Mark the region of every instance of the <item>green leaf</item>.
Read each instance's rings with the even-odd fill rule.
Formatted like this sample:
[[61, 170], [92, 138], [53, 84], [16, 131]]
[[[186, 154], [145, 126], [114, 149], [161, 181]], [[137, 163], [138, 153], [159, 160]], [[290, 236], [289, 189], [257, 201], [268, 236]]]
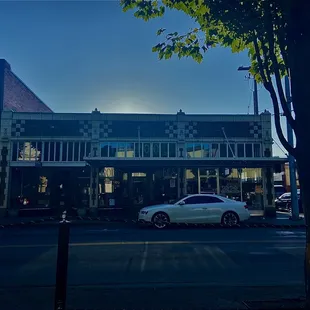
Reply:
[[159, 36], [164, 32], [165, 32], [166, 29], [164, 28], [162, 28], [157, 31], [157, 36]]

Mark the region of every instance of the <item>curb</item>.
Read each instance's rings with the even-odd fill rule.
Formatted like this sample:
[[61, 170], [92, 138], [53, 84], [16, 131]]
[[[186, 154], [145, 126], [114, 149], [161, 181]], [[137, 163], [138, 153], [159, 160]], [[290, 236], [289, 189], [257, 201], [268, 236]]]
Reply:
[[[204, 228], [223, 228], [227, 229], [248, 228], [265, 228], [288, 229], [296, 229], [305, 228], [308, 226], [305, 224], [293, 224], [295, 225], [288, 224], [282, 225], [284, 224], [258, 223], [245, 222], [234, 226], [227, 226], [220, 224], [190, 224], [186, 223], [182, 224], [170, 224], [169, 227], [173, 227]], [[70, 216], [66, 218], [71, 221], [71, 225], [77, 226], [80, 225], [88, 225], [108, 223], [138, 224], [138, 220], [122, 219], [118, 218], [98, 217], [70, 217]], [[17, 227], [23, 227], [43, 225], [46, 226], [50, 225], [55, 226], [60, 222], [60, 218], [56, 217], [49, 217], [51, 218], [40, 219], [28, 221], [23, 221], [14, 223], [4, 224], [0, 224], [0, 229], [10, 228]]]

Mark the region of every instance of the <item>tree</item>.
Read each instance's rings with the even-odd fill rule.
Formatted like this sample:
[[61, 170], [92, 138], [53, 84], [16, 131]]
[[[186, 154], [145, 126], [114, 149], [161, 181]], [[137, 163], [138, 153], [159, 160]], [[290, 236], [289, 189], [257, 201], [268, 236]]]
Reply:
[[[296, 158], [302, 195], [302, 200], [307, 226], [310, 222], [310, 170], [308, 165], [310, 142], [310, 106], [306, 101], [310, 99], [310, 89], [308, 52], [310, 48], [310, 35], [309, 18], [310, 0], [177, 0], [149, 1], [121, 0], [123, 11], [134, 10], [134, 15], [147, 21], [152, 18], [163, 16], [168, 8], [182, 11], [197, 23], [197, 28], [191, 29], [186, 33], [171, 32], [167, 33], [166, 29], [159, 29], [157, 35], [163, 37], [163, 41], [153, 47], [153, 51], [158, 53], [159, 59], [168, 59], [175, 55], [179, 57], [191, 57], [196, 61], [200, 63], [209, 49], [219, 46], [230, 47], [233, 53], [247, 50], [251, 63], [251, 72], [257, 81], [262, 83], [270, 95], [274, 110], [274, 118], [277, 135], [287, 151]], [[307, 228], [307, 240], [305, 260], [307, 302], [310, 307], [310, 232]], [[296, 137], [296, 146], [290, 145], [286, 139], [281, 128], [280, 119], [282, 110]], [[293, 111], [289, 109], [283, 88], [282, 79], [283, 75], [289, 75], [291, 84]]]

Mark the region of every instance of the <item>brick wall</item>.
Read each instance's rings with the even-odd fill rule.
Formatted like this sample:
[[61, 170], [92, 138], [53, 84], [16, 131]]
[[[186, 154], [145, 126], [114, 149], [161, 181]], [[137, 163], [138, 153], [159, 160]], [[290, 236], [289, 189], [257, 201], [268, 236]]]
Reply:
[[39, 99], [19, 78], [12, 72], [9, 64], [4, 60], [0, 60], [1, 64], [0, 66], [2, 73], [1, 71], [2, 78], [0, 82], [4, 84], [0, 86], [2, 88], [1, 95], [3, 95], [3, 109], [16, 112], [53, 112], [50, 108]]

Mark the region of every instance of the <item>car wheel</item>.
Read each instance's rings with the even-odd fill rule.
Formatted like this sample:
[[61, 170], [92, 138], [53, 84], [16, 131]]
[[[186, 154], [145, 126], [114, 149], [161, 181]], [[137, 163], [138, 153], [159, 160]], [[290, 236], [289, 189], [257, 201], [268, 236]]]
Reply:
[[234, 226], [238, 224], [239, 224], [239, 216], [234, 212], [230, 211], [223, 213], [222, 219], [221, 221], [222, 225], [227, 226]]
[[170, 221], [168, 215], [166, 213], [162, 212], [159, 212], [155, 214], [154, 215], [152, 218], [152, 222], [154, 227], [158, 229], [163, 229], [167, 227]]

